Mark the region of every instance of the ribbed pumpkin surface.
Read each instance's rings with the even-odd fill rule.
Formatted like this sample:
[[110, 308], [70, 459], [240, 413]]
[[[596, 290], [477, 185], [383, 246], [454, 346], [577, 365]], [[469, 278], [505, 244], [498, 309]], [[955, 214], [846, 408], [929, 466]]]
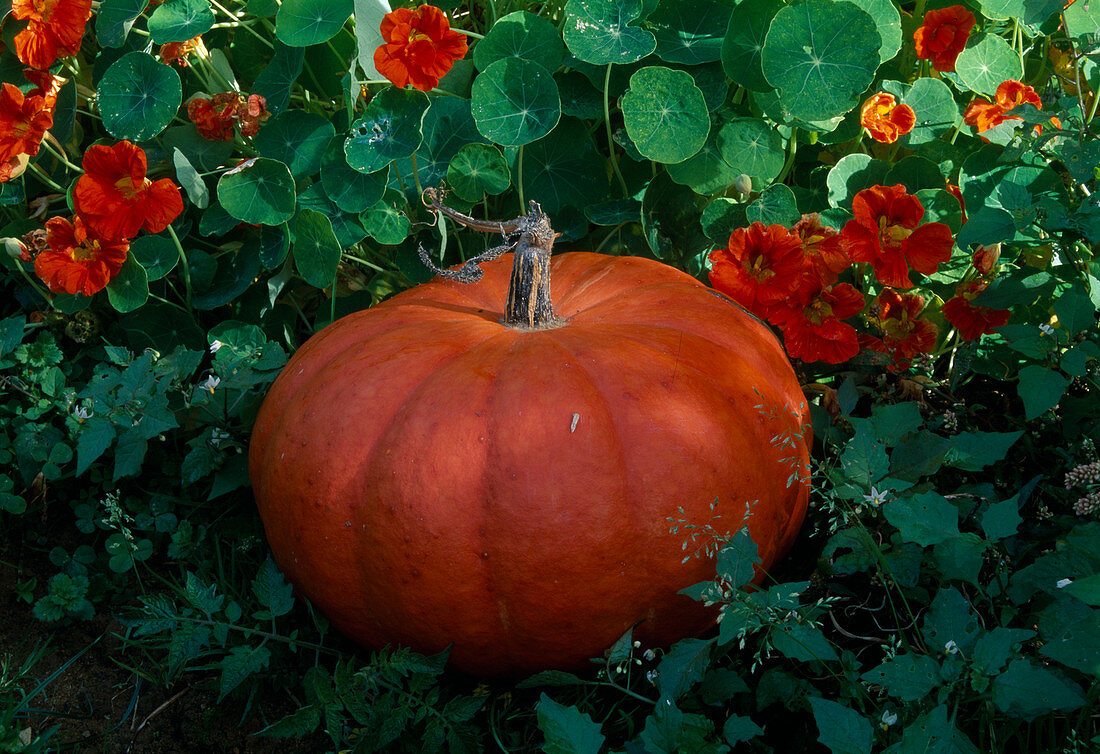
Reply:
[[[334, 323], [313, 337], [294, 355], [266, 398], [255, 426], [249, 457], [254, 494], [277, 562], [292, 583], [344, 633], [370, 648], [397, 643], [430, 653], [452, 645], [452, 666], [474, 673], [518, 673], [579, 666], [599, 655], [633, 624], [642, 640], [661, 645], [708, 628], [715, 616], [677, 591], [713, 576], [713, 563], [682, 548], [691, 532], [670, 533], [674, 518], [724, 533], [738, 529], [747, 503], [755, 501], [748, 525], [767, 569], [790, 545], [805, 514], [807, 486], [786, 483], [793, 469], [804, 471], [808, 457], [805, 402], [792, 369], [773, 334], [740, 308], [676, 269], [643, 259], [570, 252], [552, 258], [552, 293], [561, 326], [532, 332], [509, 328], [501, 323], [512, 255], [484, 265], [484, 279], [470, 285], [436, 279]], [[773, 441], [782, 435], [797, 437], [793, 451]]]

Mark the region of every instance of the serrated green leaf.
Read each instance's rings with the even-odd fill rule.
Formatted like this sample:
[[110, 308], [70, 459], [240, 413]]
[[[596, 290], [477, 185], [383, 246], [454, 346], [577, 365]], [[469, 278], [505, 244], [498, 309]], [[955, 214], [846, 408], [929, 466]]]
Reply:
[[1058, 405], [1069, 385], [1069, 380], [1058, 371], [1037, 365], [1028, 365], [1020, 370], [1017, 392], [1024, 404], [1026, 420], [1032, 420]]
[[884, 504], [882, 509], [886, 520], [899, 529], [904, 540], [924, 546], [933, 545], [958, 536], [958, 509], [942, 496], [934, 492], [925, 492], [920, 494], [898, 497]]
[[904, 653], [896, 656], [882, 663], [873, 669], [862, 674], [861, 679], [883, 687], [891, 696], [906, 702], [920, 701], [941, 683], [939, 662], [929, 656], [910, 653]]
[[996, 677], [992, 685], [993, 704], [1001, 711], [1015, 717], [1030, 719], [1056, 711], [1066, 712], [1078, 709], [1087, 702], [1079, 685], [1028, 658], [1016, 658], [1009, 665], [1006, 671]]
[[839, 703], [812, 696], [809, 701], [819, 733], [817, 740], [823, 744], [834, 754], [870, 754], [872, 748], [874, 728], [870, 722], [857, 712]]
[[715, 641], [689, 638], [677, 642], [663, 656], [658, 666], [657, 686], [662, 699], [676, 701], [693, 686], [701, 681], [710, 665]]
[[278, 617], [286, 614], [292, 609], [294, 600], [292, 595], [293, 587], [287, 581], [269, 555], [261, 566], [255, 578], [252, 582], [252, 590], [260, 604], [267, 609], [272, 617]]
[[545, 736], [543, 750], [549, 754], [598, 754], [605, 740], [598, 724], [594, 722], [590, 716], [573, 707], [559, 704], [543, 692], [536, 707], [538, 726]]

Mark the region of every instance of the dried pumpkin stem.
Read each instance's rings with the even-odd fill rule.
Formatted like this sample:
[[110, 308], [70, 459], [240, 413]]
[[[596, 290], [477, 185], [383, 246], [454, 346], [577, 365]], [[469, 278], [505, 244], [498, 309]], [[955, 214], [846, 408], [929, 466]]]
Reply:
[[504, 323], [511, 327], [525, 329], [544, 329], [557, 326], [559, 322], [552, 308], [550, 286], [550, 260], [554, 241], [559, 235], [553, 231], [549, 218], [535, 201], [530, 201], [528, 213], [508, 221], [498, 222], [477, 220], [444, 205], [440, 190], [427, 188], [423, 194], [425, 206], [444, 214], [460, 225], [481, 232], [500, 233], [504, 239], [503, 244], [472, 258], [456, 270], [441, 270], [430, 261], [426, 252], [421, 249], [421, 258], [437, 274], [463, 282], [474, 282], [481, 278], [481, 271], [476, 264], [493, 259], [510, 250], [514, 252], [513, 264], [505, 310]]

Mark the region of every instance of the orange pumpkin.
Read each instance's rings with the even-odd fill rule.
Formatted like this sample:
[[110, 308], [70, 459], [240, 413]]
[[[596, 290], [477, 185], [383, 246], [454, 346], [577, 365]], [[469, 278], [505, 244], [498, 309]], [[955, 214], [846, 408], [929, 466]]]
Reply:
[[[716, 614], [677, 592], [713, 576], [713, 561], [697, 551], [680, 520], [724, 534], [737, 531], [751, 502], [747, 524], [766, 569], [789, 547], [805, 514], [809, 436], [806, 405], [794, 372], [772, 332], [741, 308], [689, 276], [656, 261], [582, 253], [548, 256], [552, 235], [544, 250], [553, 282], [552, 313], [536, 322], [508, 322], [501, 309], [514, 267], [511, 254], [483, 265], [484, 276], [473, 285], [439, 278], [333, 323], [300, 347], [273, 386], [257, 418], [249, 458], [255, 496], [276, 561], [287, 576], [344, 634], [371, 648], [395, 643], [430, 653], [451, 646], [451, 666], [477, 674], [526, 673], [548, 668], [576, 668], [599, 655], [630, 627], [645, 642], [662, 646], [712, 626]], [[532, 310], [521, 295], [516, 307]]]

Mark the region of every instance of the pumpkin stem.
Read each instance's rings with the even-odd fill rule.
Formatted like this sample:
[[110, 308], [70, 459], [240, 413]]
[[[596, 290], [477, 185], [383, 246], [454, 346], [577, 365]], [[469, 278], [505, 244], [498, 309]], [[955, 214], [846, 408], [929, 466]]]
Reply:
[[550, 260], [554, 240], [560, 235], [553, 230], [549, 218], [535, 201], [530, 201], [528, 214], [503, 222], [477, 220], [442, 204], [442, 191], [429, 188], [424, 191], [424, 204], [432, 210], [442, 212], [460, 225], [481, 232], [500, 233], [504, 240], [503, 244], [472, 258], [456, 270], [442, 270], [433, 263], [424, 249], [420, 249], [421, 260], [435, 273], [461, 282], [476, 282], [482, 275], [478, 263], [495, 259], [507, 251], [514, 251], [513, 265], [505, 309], [504, 323], [511, 327], [527, 329], [542, 329], [556, 326], [559, 322], [552, 308], [550, 292]]

